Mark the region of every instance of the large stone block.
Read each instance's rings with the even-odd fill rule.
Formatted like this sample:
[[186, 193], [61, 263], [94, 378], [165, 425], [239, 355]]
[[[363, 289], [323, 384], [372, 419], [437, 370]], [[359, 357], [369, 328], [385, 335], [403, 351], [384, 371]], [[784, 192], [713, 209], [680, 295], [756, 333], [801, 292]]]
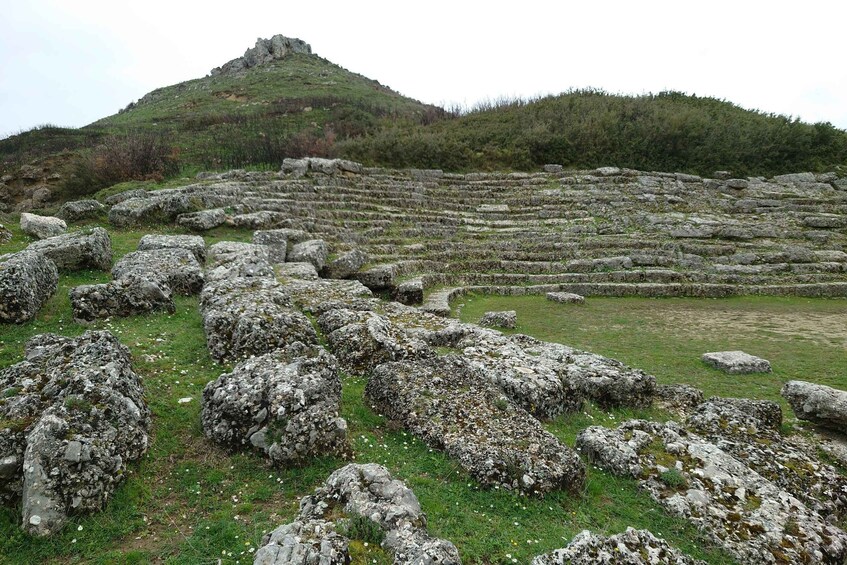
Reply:
[[20, 323], [28, 321], [35, 317], [43, 305], [56, 291], [58, 284], [58, 270], [52, 261], [39, 252], [29, 250], [25, 250], [18, 253], [0, 256], [0, 323]]

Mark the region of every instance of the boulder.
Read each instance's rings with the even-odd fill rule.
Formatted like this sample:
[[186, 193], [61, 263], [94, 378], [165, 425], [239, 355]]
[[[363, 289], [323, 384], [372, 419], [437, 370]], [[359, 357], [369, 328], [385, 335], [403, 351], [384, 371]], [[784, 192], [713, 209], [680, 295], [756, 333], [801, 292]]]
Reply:
[[209, 251], [209, 267], [206, 272], [206, 281], [231, 280], [240, 277], [252, 278], [257, 277], [274, 278], [274, 269], [269, 260], [270, 252], [266, 246], [247, 243], [226, 241], [214, 244]]
[[73, 270], [91, 269], [107, 271], [112, 268], [112, 253], [111, 238], [106, 230], [98, 227], [51, 237], [34, 242], [27, 247], [31, 250], [39, 252], [54, 262], [60, 270]]
[[49, 334], [37, 335], [26, 344], [25, 360], [0, 372], [0, 385], [4, 400], [0, 405], [0, 461], [6, 462], [3, 479], [0, 483], [0, 500], [8, 504], [21, 505], [23, 527], [32, 535], [49, 535], [60, 531], [70, 514], [83, 514], [101, 509], [125, 477], [128, 463], [141, 457], [147, 449], [151, 416], [144, 399], [141, 379], [132, 369], [129, 350], [107, 331], [86, 333], [75, 339]]
[[573, 451], [544, 429], [536, 419], [513, 403], [474, 367], [471, 361], [454, 355], [431, 358], [381, 364], [374, 370], [366, 386], [365, 395], [378, 412], [400, 424], [433, 448], [442, 449], [484, 486], [504, 488], [528, 494], [538, 495], [558, 489], [580, 490], [584, 482], [585, 468]]
[[546, 299], [554, 302], [564, 303], [584, 304], [585, 299], [582, 295], [566, 292], [550, 292], [546, 294]]
[[418, 305], [423, 303], [424, 295], [424, 288], [422, 279], [413, 279], [400, 283], [397, 287], [394, 293], [394, 300], [395, 300], [405, 305]]
[[283, 349], [278, 349], [266, 354], [249, 358], [237, 365], [232, 371], [207, 384], [203, 393], [202, 426], [207, 437], [232, 449], [253, 449], [268, 457], [274, 466], [287, 466], [308, 463], [313, 457], [330, 455], [343, 456], [349, 451], [346, 435], [347, 424], [340, 416], [341, 383], [335, 358], [321, 348], [294, 342]]
[[200, 264], [204, 264], [206, 260], [206, 247], [204, 239], [200, 236], [184, 235], [167, 235], [149, 234], [144, 236], [140, 239], [137, 250], [142, 251], [160, 249], [184, 249], [190, 251], [195, 257]]
[[104, 201], [107, 206], [113, 206], [132, 198], [145, 198], [151, 195], [146, 189], [132, 189], [109, 196]]
[[705, 401], [703, 391], [688, 384], [679, 384], [665, 385], [657, 384], [655, 392], [656, 399], [660, 402], [674, 409], [685, 411], [695, 407]]
[[729, 374], [740, 374], [763, 373], [771, 372], [771, 367], [769, 361], [746, 353], [742, 351], [722, 351], [720, 352], [710, 352], [702, 355], [702, 360], [706, 363]]
[[342, 564], [350, 562], [349, 543], [357, 533], [352, 521], [371, 523], [383, 538], [381, 546], [393, 555], [394, 563], [459, 565], [461, 562], [457, 548], [449, 541], [430, 537], [426, 530], [427, 520], [415, 495], [404, 483], [392, 477], [386, 468], [373, 463], [365, 464], [350, 464], [335, 471], [315, 493], [302, 499], [299, 513], [294, 522], [281, 526], [265, 536], [255, 558], [254, 564], [277, 565], [300, 563], [321, 563]]
[[192, 252], [181, 248], [165, 248], [131, 252], [122, 257], [115, 265], [112, 270], [112, 277], [117, 280], [130, 275], [160, 281], [169, 286], [174, 293], [190, 296], [199, 293], [204, 283], [204, 276], [200, 265]]
[[211, 356], [218, 361], [233, 360], [266, 353], [298, 341], [310, 345], [317, 344], [317, 335], [309, 320], [303, 314], [292, 309], [290, 296], [277, 281], [268, 277], [238, 277], [211, 281], [204, 288], [200, 298], [200, 310], [202, 315], [207, 344]]
[[6, 228], [3, 224], [0, 224], [0, 245], [8, 242], [12, 240], [13, 235], [11, 231]]
[[629, 526], [625, 532], [606, 537], [584, 530], [575, 536], [565, 548], [534, 558], [531, 565], [610, 565], [614, 564], [627, 565], [706, 565], [704, 561], [696, 560], [684, 554], [647, 530], [637, 530]]
[[359, 249], [355, 249], [342, 254], [332, 261], [326, 266], [324, 274], [326, 278], [344, 279], [354, 277], [358, 272], [362, 266], [368, 262], [368, 255]]
[[786, 383], [781, 390], [781, 394], [788, 402], [797, 417], [832, 429], [847, 435], [847, 392], [823, 385], [801, 381], [793, 380]]
[[175, 307], [170, 287], [155, 278], [142, 277], [135, 275], [129, 275], [120, 279], [103, 284], [83, 285], [72, 288], [69, 292], [69, 296], [75, 321], [82, 323], [115, 316], [125, 317], [159, 311], [174, 313]]
[[220, 226], [226, 222], [227, 218], [226, 212], [222, 209], [213, 209], [181, 214], [177, 216], [176, 221], [177, 225], [192, 231], [207, 231]]
[[41, 216], [25, 212], [21, 214], [20, 221], [21, 230], [25, 233], [37, 239], [44, 239], [62, 234], [67, 231], [67, 225], [64, 220], [55, 217], [47, 216]]
[[293, 246], [287, 260], [293, 262], [307, 262], [312, 264], [319, 273], [326, 265], [329, 252], [328, 246], [324, 240], [316, 239], [318, 240], [309, 240], [298, 243]]
[[95, 218], [104, 212], [105, 208], [98, 200], [83, 200], [68, 202], [62, 205], [57, 214], [57, 216], [71, 222], [86, 219]]
[[510, 329], [514, 329], [517, 324], [517, 313], [513, 310], [508, 311], [493, 311], [485, 312], [483, 316], [480, 320], [479, 325], [486, 327], [494, 327]]
[[58, 271], [56, 265], [41, 253], [29, 250], [25, 250], [17, 253], [0, 256], [0, 323], [22, 323], [33, 319], [44, 304], [56, 291], [58, 284]]

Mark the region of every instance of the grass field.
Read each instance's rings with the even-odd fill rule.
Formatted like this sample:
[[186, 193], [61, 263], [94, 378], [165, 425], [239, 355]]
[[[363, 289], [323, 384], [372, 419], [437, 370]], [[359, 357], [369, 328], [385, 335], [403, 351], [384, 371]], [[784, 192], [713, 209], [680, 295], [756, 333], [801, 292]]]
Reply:
[[[272, 470], [257, 455], [227, 453], [205, 439], [198, 423], [202, 387], [229, 367], [213, 363], [206, 349], [196, 298], [178, 298], [176, 313], [103, 321], [90, 327], [113, 331], [132, 352], [136, 370], [144, 377], [146, 396], [153, 413], [153, 441], [148, 455], [130, 467], [131, 473], [103, 513], [72, 519], [62, 534], [48, 540], [27, 537], [19, 528], [19, 508], [0, 509], [0, 563], [37, 563], [250, 563], [263, 534], [295, 516], [300, 497], [310, 492], [345, 461], [323, 458], [302, 469]], [[692, 382], [711, 394], [777, 398], [781, 382], [790, 378], [804, 378], [847, 388], [844, 328], [835, 322], [847, 315], [847, 302], [757, 298], [718, 301], [593, 299], [584, 308], [553, 304], [539, 298], [470, 297], [462, 299], [461, 318], [474, 321], [487, 309], [516, 309], [521, 332], [610, 355], [657, 375], [661, 382]], [[344, 376], [343, 415], [348, 421], [356, 461], [383, 463], [414, 490], [429, 518], [430, 533], [455, 542], [465, 563], [528, 563], [534, 555], [560, 547], [583, 528], [614, 534], [630, 526], [649, 529], [693, 555], [715, 564], [734, 562], [688, 524], [667, 515], [632, 482], [589, 467], [586, 488], [579, 494], [554, 493], [542, 499], [529, 499], [499, 490], [482, 490], [456, 463], [389, 424], [363, 401], [364, 377]], [[87, 329], [72, 322], [67, 290], [74, 285], [108, 280], [106, 272], [63, 273], [59, 290], [32, 323], [0, 327], [0, 369], [20, 361], [26, 339], [44, 331], [74, 336]], [[700, 364], [699, 356], [703, 351], [738, 347], [772, 360], [775, 373], [761, 377], [727, 377]], [[603, 412], [590, 406], [585, 412], [548, 422], [547, 428], [571, 445], [578, 430], [593, 424], [615, 425], [629, 416], [667, 418], [656, 410]], [[172, 231], [173, 227], [136, 231], [111, 230], [116, 257], [133, 250], [143, 233]], [[390, 559], [372, 544], [354, 543], [355, 563], [391, 563]], [[249, 240], [250, 231], [219, 230], [208, 235], [207, 244], [224, 239]], [[0, 254], [22, 248], [28, 242], [8, 217], [0, 220], [15, 231], [15, 240], [0, 247]], [[191, 403], [177, 404], [182, 397], [192, 397]]]

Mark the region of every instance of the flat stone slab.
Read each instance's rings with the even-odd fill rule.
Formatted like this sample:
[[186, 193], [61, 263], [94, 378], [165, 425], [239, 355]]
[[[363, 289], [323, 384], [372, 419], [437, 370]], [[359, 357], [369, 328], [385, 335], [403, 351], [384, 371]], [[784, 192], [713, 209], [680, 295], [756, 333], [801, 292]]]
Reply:
[[204, 283], [204, 275], [200, 264], [192, 252], [181, 248], [165, 248], [131, 252], [125, 255], [116, 263], [112, 270], [112, 275], [115, 280], [128, 276], [135, 276], [153, 278], [165, 282], [175, 293], [189, 296], [197, 294], [201, 291]]
[[771, 372], [770, 362], [766, 360], [746, 353], [742, 351], [722, 351], [720, 352], [711, 352], [703, 354], [702, 360], [706, 363], [729, 374], [740, 374], [763, 373]]
[[585, 302], [585, 298], [581, 295], [573, 293], [563, 292], [550, 292], [546, 294], [546, 298], [551, 301], [561, 303], [583, 304]]

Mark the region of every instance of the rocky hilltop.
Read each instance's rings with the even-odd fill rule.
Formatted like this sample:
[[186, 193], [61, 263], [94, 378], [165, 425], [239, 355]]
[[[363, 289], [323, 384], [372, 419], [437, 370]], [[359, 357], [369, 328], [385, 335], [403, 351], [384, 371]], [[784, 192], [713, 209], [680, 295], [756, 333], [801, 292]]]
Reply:
[[264, 65], [273, 61], [283, 59], [293, 53], [312, 55], [311, 46], [300, 39], [286, 37], [278, 33], [269, 39], [258, 38], [254, 47], [246, 50], [244, 55], [228, 62], [220, 67], [216, 67], [209, 72], [212, 77], [222, 74], [234, 74], [253, 67]]

